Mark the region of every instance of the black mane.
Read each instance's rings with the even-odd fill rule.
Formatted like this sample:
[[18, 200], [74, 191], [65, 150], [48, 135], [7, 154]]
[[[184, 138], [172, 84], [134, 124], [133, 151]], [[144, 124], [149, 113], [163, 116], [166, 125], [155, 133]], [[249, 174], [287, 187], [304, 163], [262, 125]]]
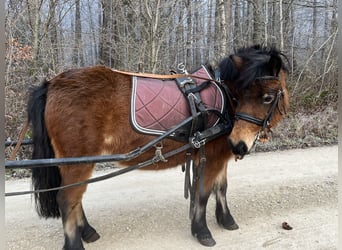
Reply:
[[[219, 69], [221, 73], [220, 78], [225, 81], [227, 80], [233, 82], [238, 89], [242, 89], [246, 88], [255, 82], [256, 77], [269, 76], [278, 76], [280, 69], [287, 70], [282, 60], [282, 57], [286, 58], [286, 56], [278, 50], [274, 48], [263, 47], [259, 45], [256, 45], [251, 47], [238, 49], [236, 53], [224, 59], [219, 65]], [[234, 55], [242, 59], [243, 63], [241, 69], [237, 68], [234, 62]]]

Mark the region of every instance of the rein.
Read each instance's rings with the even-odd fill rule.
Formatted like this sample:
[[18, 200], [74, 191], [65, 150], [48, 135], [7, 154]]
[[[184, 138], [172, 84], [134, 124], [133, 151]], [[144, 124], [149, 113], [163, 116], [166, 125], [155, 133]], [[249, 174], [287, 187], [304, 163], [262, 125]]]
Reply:
[[[97, 182], [115, 177], [134, 170], [140, 169], [149, 165], [159, 162], [154, 158], [132, 166], [130, 166], [122, 169], [103, 175], [75, 183], [70, 184], [53, 188], [27, 191], [15, 192], [5, 193], [5, 196], [13, 196], [31, 194], [46, 192], [61, 190], [62, 190], [79, 186]], [[192, 146], [188, 143], [179, 148], [176, 149], [168, 152], [163, 155], [165, 159], [184, 151], [190, 148]]]
[[[149, 160], [139, 164], [125, 168], [103, 176], [93, 178], [83, 181], [63, 186], [47, 189], [35, 190], [9, 193], [5, 193], [5, 196], [10, 196], [30, 194], [60, 190], [83, 185], [103, 180], [117, 176], [127, 172], [147, 166], [155, 163], [161, 160], [160, 158], [154, 157]], [[188, 123], [192, 120], [192, 116], [182, 122], [177, 126], [171, 129], [164, 134], [156, 138], [141, 148], [138, 148], [124, 155], [114, 155], [106, 157], [102, 161], [115, 160], [128, 161], [137, 157], [151, 148], [167, 137], [169, 134], [174, 133], [174, 131]], [[27, 160], [27, 166], [36, 167], [42, 167], [53, 166], [66, 163], [71, 164], [78, 164], [81, 162], [76, 158], [57, 158], [54, 162], [47, 159], [37, 160]], [[193, 146], [189, 143], [179, 148], [164, 154], [163, 157], [166, 158], [174, 155], [184, 151]], [[16, 161], [8, 161], [7, 166], [14, 168], [20, 168], [20, 164]], [[85, 157], [88, 162], [93, 162], [94, 158], [98, 159], [100, 157]], [[102, 162], [97, 159], [96, 162]]]

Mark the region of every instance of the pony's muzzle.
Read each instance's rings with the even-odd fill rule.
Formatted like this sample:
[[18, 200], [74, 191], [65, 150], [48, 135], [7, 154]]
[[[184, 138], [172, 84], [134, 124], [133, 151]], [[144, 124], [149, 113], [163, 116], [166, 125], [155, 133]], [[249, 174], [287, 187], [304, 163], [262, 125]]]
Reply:
[[248, 147], [244, 141], [239, 141], [235, 146], [230, 139], [228, 139], [228, 143], [233, 153], [236, 157], [236, 159], [242, 159], [248, 152]]

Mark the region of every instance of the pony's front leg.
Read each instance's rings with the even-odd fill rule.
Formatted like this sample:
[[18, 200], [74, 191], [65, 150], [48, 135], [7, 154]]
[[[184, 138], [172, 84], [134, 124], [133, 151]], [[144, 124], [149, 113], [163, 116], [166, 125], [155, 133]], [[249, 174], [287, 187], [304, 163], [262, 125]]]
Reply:
[[[100, 237], [94, 228], [90, 226], [84, 213], [82, 205], [82, 200], [83, 194], [86, 190], [86, 185], [80, 186], [62, 190], [59, 191], [57, 195], [57, 200], [61, 214], [62, 218], [63, 226], [64, 230], [65, 242], [63, 249], [68, 250], [84, 249], [82, 239], [86, 242], [91, 242], [96, 241]], [[60, 169], [62, 180], [62, 185], [66, 185], [88, 179], [90, 173], [85, 173], [86, 167], [77, 169], [74, 167], [61, 167]]]
[[[207, 166], [205, 167], [203, 175], [199, 174], [199, 177], [205, 179], [197, 181], [197, 186], [195, 199], [194, 212], [191, 227], [192, 233], [202, 245], [208, 246], [212, 246], [216, 244], [207, 226], [206, 219], [206, 210], [208, 199], [212, 191], [214, 190], [216, 197], [216, 217], [218, 224], [229, 230], [239, 229], [232, 216], [228, 207], [226, 198], [227, 186], [227, 160], [224, 158], [217, 158], [215, 152], [208, 150], [207, 159]], [[210, 149], [214, 150], [215, 146]], [[223, 151], [221, 155], [225, 155]], [[198, 171], [200, 173], [199, 168]]]
[[197, 188], [196, 193], [193, 216], [191, 222], [191, 231], [193, 236], [197, 238], [200, 243], [205, 246], [214, 246], [216, 243], [211, 234], [206, 222], [206, 210], [208, 199], [210, 195], [211, 191], [208, 190], [203, 192], [200, 192], [199, 187], [200, 183]]
[[217, 223], [227, 230], [235, 230], [239, 228], [231, 214], [227, 204], [226, 196], [227, 190], [227, 164], [224, 164], [224, 166], [219, 174], [216, 179], [214, 189], [215, 189], [216, 199], [216, 209], [215, 213], [217, 221]]
[[197, 163], [193, 162], [193, 167], [194, 183], [192, 183], [193, 187], [191, 187], [196, 189], [194, 194], [195, 199], [191, 221], [191, 231], [193, 236], [197, 238], [200, 243], [205, 246], [214, 246], [216, 243], [212, 236], [210, 231], [207, 225], [206, 218], [206, 210], [209, 197], [212, 191], [213, 183], [211, 180], [211, 170], [207, 167], [201, 170], [200, 163], [200, 159], [197, 159]]

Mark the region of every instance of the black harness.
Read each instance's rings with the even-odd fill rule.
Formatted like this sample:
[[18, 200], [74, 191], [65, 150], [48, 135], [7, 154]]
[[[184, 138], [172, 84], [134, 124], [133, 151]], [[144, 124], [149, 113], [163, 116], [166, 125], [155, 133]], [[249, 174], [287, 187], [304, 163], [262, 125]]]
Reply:
[[[206, 110], [201, 101], [199, 91], [209, 85], [207, 81], [198, 87], [191, 78], [181, 78], [176, 80], [180, 89], [187, 98], [193, 119], [190, 133], [189, 142], [192, 148], [188, 149], [186, 155], [186, 161], [182, 168], [183, 172], [185, 172], [184, 191], [184, 196], [187, 200], [190, 192], [190, 211], [189, 215], [191, 219], [194, 211], [195, 196], [198, 180], [199, 182], [200, 193], [204, 193], [204, 177], [206, 161], [205, 152], [205, 144], [207, 140], [211, 140], [223, 134], [230, 134], [234, 125], [234, 121], [240, 119], [260, 126], [261, 128], [255, 139], [254, 143], [259, 139], [264, 139], [268, 138], [268, 132], [270, 132], [270, 122], [274, 114], [276, 107], [278, 107], [279, 112], [282, 113], [279, 107], [279, 102], [284, 94], [282, 89], [273, 90], [276, 92], [275, 97], [264, 119], [260, 119], [246, 113], [241, 112], [235, 113], [235, 110], [238, 103], [236, 99], [232, 94], [227, 86], [221, 82], [220, 77], [213, 80], [223, 91], [225, 98], [224, 111], [222, 114], [218, 111]], [[215, 112], [220, 118], [220, 123], [208, 129], [203, 129], [205, 122], [206, 112], [211, 112]], [[191, 152], [195, 149], [200, 149], [199, 169], [191, 158]], [[257, 77], [256, 80], [279, 80], [279, 77], [271, 76], [265, 76], [261, 77]], [[182, 65], [180, 74], [181, 73], [189, 74]], [[193, 172], [192, 183], [190, 176], [190, 169], [191, 163]], [[215, 76], [219, 76], [219, 72], [215, 72]], [[199, 111], [201, 115], [198, 116]]]
[[[198, 180], [199, 182], [200, 193], [204, 193], [204, 178], [206, 162], [205, 149], [205, 145], [207, 141], [212, 140], [224, 134], [230, 134], [233, 128], [234, 122], [233, 115], [227, 110], [233, 110], [231, 96], [228, 91], [228, 88], [224, 87], [224, 86], [219, 79], [211, 80], [218, 85], [224, 94], [223, 113], [217, 110], [207, 109], [202, 102], [199, 92], [207, 87], [211, 85], [211, 81], [207, 81], [198, 86], [196, 84], [194, 80], [189, 77], [184, 78], [176, 78], [177, 85], [187, 99], [190, 109], [192, 117], [193, 118], [189, 135], [189, 143], [191, 146], [186, 153], [186, 160], [182, 167], [183, 172], [185, 172], [184, 191], [184, 197], [188, 200], [190, 192], [190, 210], [189, 217], [192, 218], [194, 210], [195, 196]], [[220, 118], [219, 123], [212, 127], [206, 129], [207, 118], [208, 112], [212, 112]], [[198, 168], [190, 155], [194, 152], [199, 151], [200, 155], [199, 166]], [[179, 64], [175, 73], [188, 74], [183, 64]], [[192, 182], [190, 172], [191, 164], [192, 166]]]
[[[227, 105], [230, 106], [231, 100], [230, 101], [231, 95], [227, 95], [227, 91], [221, 81], [212, 79], [205, 82], [198, 86], [194, 80], [189, 77], [184, 78], [175, 78], [177, 85], [187, 99], [191, 114], [192, 118], [192, 123], [190, 129], [188, 133], [188, 140], [193, 148], [198, 149], [205, 144], [205, 141], [209, 139], [213, 139], [223, 134], [229, 134], [232, 130], [234, 124], [234, 120], [228, 110], [232, 110], [232, 107], [227, 108]], [[215, 82], [224, 94], [223, 109], [222, 114], [220, 111], [206, 108], [201, 99], [200, 92], [204, 89], [210, 86], [211, 82]], [[215, 126], [208, 128], [206, 126], [208, 113], [213, 113], [219, 118], [219, 122]], [[189, 74], [185, 68], [183, 64], [179, 64], [177, 70], [171, 72], [176, 73], [185, 74]]]

